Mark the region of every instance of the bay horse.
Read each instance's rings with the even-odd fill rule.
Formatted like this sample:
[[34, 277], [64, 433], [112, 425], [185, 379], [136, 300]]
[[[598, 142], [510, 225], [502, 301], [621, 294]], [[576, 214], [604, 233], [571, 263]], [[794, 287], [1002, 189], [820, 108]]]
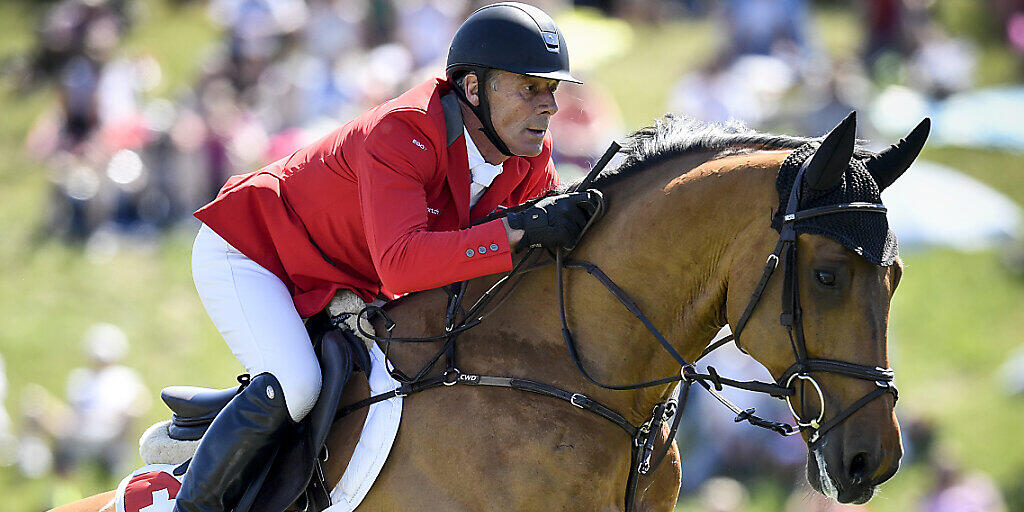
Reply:
[[[887, 330], [889, 304], [902, 273], [901, 261], [875, 262], [867, 247], [890, 235], [880, 211], [834, 213], [832, 223], [855, 217], [852, 240], [809, 228], [794, 234], [792, 260], [785, 279], [761, 271], [785, 229], [776, 223], [787, 211], [783, 192], [796, 188], [811, 196], [857, 181], [877, 194], [903, 173], [918, 154], [927, 135], [927, 119], [904, 140], [877, 155], [854, 145], [855, 120], [852, 115], [824, 139], [763, 134], [735, 125], [708, 125], [672, 115], [630, 136], [622, 164], [598, 177], [591, 185], [602, 192], [609, 208], [572, 253], [574, 259], [592, 262], [622, 288], [683, 358], [694, 362], [721, 326], [743, 324], [737, 345], [769, 370], [780, 386], [793, 389], [792, 409], [808, 442], [807, 479], [814, 489], [844, 503], [863, 503], [898, 470], [902, 449], [894, 393], [872, 391], [887, 383], [833, 369], [809, 366], [795, 384], [780, 381], [794, 365], [794, 330], [781, 327], [778, 304], [791, 292], [802, 320], [798, 335], [807, 361], [841, 361], [856, 367], [888, 369]], [[606, 420], [558, 399], [513, 390], [454, 385], [405, 396], [400, 429], [387, 462], [359, 510], [551, 510], [616, 511], [624, 509], [623, 490], [632, 467], [627, 435]], [[549, 266], [526, 273], [512, 294], [479, 326], [460, 335], [457, 360], [463, 373], [524, 377], [583, 394], [639, 425], [674, 392], [672, 382], [630, 391], [609, 390], [588, 382], [568, 358], [561, 333], [555, 274]], [[650, 332], [598, 282], [580, 271], [564, 274], [565, 317], [579, 348], [580, 362], [601, 381], [633, 382], [680, 374], [684, 367], [651, 339]], [[409, 295], [385, 306], [397, 337], [431, 336], [443, 331], [447, 294], [440, 289]], [[676, 503], [682, 475], [680, 456], [666, 424], [660, 427], [658, 444], [671, 443], [665, 463], [639, 480], [636, 511], [671, 511]], [[365, 409], [336, 421], [328, 443], [331, 455], [324, 468], [329, 486], [338, 483], [362, 426]], [[437, 344], [392, 344], [390, 355], [397, 368], [415, 368], [436, 351]], [[108, 512], [111, 492], [57, 508], [54, 512]], [[492, 275], [468, 282], [468, 296], [478, 296], [498, 279]], [[365, 382], [353, 379], [343, 404], [368, 395]], [[856, 232], [866, 214], [882, 224], [883, 232]], [[796, 178], [782, 171], [800, 165]]]

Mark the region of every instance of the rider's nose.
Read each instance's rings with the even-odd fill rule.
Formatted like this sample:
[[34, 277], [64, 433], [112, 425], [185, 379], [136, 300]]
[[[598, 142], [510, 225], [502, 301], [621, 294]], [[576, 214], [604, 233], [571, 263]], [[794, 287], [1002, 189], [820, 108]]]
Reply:
[[542, 101], [540, 105], [538, 105], [538, 109], [541, 113], [550, 115], [554, 115], [558, 110], [557, 102], [554, 96], [554, 93], [549, 91]]

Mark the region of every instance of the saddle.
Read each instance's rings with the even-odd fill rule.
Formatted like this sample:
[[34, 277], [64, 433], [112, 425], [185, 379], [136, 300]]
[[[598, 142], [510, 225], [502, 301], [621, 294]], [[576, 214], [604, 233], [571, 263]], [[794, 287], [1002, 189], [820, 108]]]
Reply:
[[[327, 456], [325, 442], [335, 418], [343, 390], [353, 371], [369, 373], [371, 366], [368, 352], [364, 343], [351, 329], [335, 327], [327, 313], [322, 312], [308, 320], [306, 325], [321, 367], [322, 381], [319, 397], [311, 412], [300, 422], [284, 432], [272, 460], [266, 464], [258, 478], [252, 482], [233, 512], [282, 512], [292, 507], [299, 512], [318, 512], [330, 506], [330, 492], [325, 481], [322, 465]], [[163, 389], [160, 396], [173, 413], [167, 431], [172, 440], [199, 441], [215, 417], [248, 383], [248, 375], [239, 376], [239, 386], [225, 389], [212, 389], [188, 386], [174, 386]], [[187, 468], [187, 461], [175, 470], [176, 475], [183, 474]]]

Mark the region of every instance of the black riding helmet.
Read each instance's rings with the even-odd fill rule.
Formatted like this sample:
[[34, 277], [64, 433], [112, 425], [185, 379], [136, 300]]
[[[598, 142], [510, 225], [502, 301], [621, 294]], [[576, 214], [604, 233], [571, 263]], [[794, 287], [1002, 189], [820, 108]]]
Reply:
[[[473, 72], [482, 80], [487, 69], [498, 69], [514, 73], [577, 83], [583, 83], [570, 74], [568, 54], [563, 36], [553, 20], [542, 10], [533, 6], [514, 2], [502, 2], [483, 7], [474, 12], [460, 27], [453, 38], [447, 59], [446, 74], [452, 81], [463, 73]], [[457, 95], [480, 119], [485, 134], [494, 146], [506, 156], [514, 156], [494, 129], [491, 119], [486, 90], [482, 83], [479, 89], [479, 105], [473, 105], [458, 86], [453, 88]]]

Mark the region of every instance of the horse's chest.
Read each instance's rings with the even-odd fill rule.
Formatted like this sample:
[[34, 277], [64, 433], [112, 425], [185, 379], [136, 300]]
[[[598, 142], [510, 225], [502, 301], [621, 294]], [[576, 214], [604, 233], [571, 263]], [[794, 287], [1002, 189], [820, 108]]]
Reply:
[[[393, 451], [376, 487], [366, 499], [421, 510], [599, 510], [621, 502], [629, 458], [626, 435], [597, 418], [553, 400], [505, 389], [454, 388], [433, 390], [407, 398], [402, 423]], [[403, 488], [422, 489], [417, 497], [405, 496]], [[430, 481], [431, 490], [424, 490], [424, 481]]]

